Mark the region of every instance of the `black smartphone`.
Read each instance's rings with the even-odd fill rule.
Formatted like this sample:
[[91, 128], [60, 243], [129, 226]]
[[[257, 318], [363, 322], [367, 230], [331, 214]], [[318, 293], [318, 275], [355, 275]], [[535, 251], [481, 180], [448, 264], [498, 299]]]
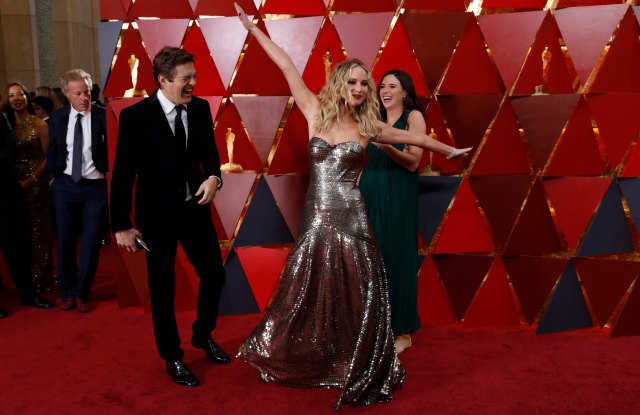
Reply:
[[136, 236], [135, 241], [135, 243], [138, 248], [146, 250], [148, 252], [150, 252], [150, 250], [148, 246], [144, 240], [139, 236]]

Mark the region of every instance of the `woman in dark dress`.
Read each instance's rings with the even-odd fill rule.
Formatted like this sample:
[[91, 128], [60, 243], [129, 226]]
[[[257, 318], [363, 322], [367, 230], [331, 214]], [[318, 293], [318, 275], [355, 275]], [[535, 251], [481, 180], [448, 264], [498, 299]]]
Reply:
[[[423, 149], [415, 146], [393, 145], [377, 143], [370, 143], [367, 147], [368, 159], [360, 180], [360, 189], [365, 200], [369, 219], [385, 263], [391, 309], [391, 324], [395, 339], [396, 352], [400, 353], [411, 345], [410, 334], [419, 329], [420, 325], [417, 309], [417, 270], [418, 228], [418, 168], [422, 155]], [[426, 133], [426, 124], [420, 108], [413, 83], [409, 75], [399, 70], [391, 70], [384, 74], [378, 87], [382, 121], [395, 128], [421, 133]]]
[[35, 115], [29, 93], [23, 85], [14, 82], [7, 85], [2, 93], [0, 104], [0, 110], [5, 111], [14, 131], [18, 148], [18, 157], [13, 167], [16, 176], [24, 193], [24, 202], [29, 220], [32, 244], [32, 261], [31, 274], [36, 290], [43, 291], [51, 290], [54, 286], [52, 259], [52, 251], [53, 237], [50, 199], [48, 186], [44, 177], [46, 165], [46, 155], [49, 142], [48, 124]]
[[236, 4], [241, 22], [283, 72], [295, 100], [308, 122], [309, 128], [310, 182], [306, 198], [302, 222], [295, 245], [285, 265], [277, 293], [262, 319], [239, 349], [238, 356], [258, 369], [262, 380], [298, 387], [333, 387], [341, 390], [335, 407], [350, 403], [368, 404], [391, 399], [394, 387], [403, 382], [405, 372], [396, 355], [391, 328], [385, 272], [381, 256], [366, 217], [364, 203], [356, 183], [367, 144], [371, 139], [388, 143], [409, 143], [456, 157], [467, 153], [470, 149], [456, 149], [427, 137], [392, 128], [379, 121], [375, 86], [366, 67], [359, 60], [348, 60], [336, 66], [330, 75], [326, 85], [317, 96], [308, 89], [290, 57], [247, 18], [246, 14]]

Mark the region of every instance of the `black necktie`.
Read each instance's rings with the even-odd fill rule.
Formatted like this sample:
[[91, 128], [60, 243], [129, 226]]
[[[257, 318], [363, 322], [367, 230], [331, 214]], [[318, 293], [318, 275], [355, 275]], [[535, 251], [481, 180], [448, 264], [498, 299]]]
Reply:
[[[186, 139], [187, 141], [184, 125], [182, 121], [181, 113], [184, 108], [182, 105], [178, 105], [175, 107], [176, 111], [175, 126], [175, 131], [174, 133], [180, 153], [179, 154], [183, 156], [183, 160], [186, 160]], [[185, 189], [186, 193], [186, 197], [185, 201], [189, 199], [189, 186], [187, 181]]]
[[186, 154], [186, 134], [184, 126], [181, 115], [182, 111], [184, 107], [182, 105], [178, 105], [175, 107], [176, 111], [175, 126], [175, 130], [174, 134], [180, 149]]
[[83, 116], [81, 113], [78, 113], [76, 122], [74, 130], [74, 136], [73, 149], [72, 170], [71, 177], [75, 182], [79, 182], [82, 176], [83, 135], [82, 124], [81, 120]]

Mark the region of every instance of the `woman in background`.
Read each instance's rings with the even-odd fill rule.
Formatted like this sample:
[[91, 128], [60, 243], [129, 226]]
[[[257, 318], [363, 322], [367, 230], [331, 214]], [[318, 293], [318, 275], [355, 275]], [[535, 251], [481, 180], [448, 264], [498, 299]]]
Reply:
[[14, 131], [18, 148], [18, 156], [14, 166], [14, 170], [24, 194], [24, 200], [32, 234], [32, 266], [31, 273], [34, 285], [38, 291], [44, 291], [52, 289], [54, 285], [52, 270], [52, 235], [51, 208], [48, 187], [44, 179], [46, 164], [46, 155], [49, 142], [48, 124], [35, 115], [29, 94], [25, 87], [18, 83], [9, 83], [2, 92], [2, 97], [0, 101], [0, 111], [4, 111]]
[[61, 108], [66, 106], [70, 104], [67, 98], [60, 87], [55, 87], [51, 89], [52, 94], [52, 98], [54, 105], [54, 111]]
[[[418, 330], [420, 326], [417, 308], [418, 190], [418, 167], [424, 150], [416, 146], [398, 144], [394, 145], [374, 142], [367, 146], [368, 160], [360, 180], [360, 189], [365, 200], [369, 219], [383, 257], [387, 278], [391, 310], [391, 324], [395, 339], [396, 352], [400, 353], [412, 345], [410, 334]], [[401, 70], [391, 70], [383, 75], [378, 86], [381, 118], [386, 124], [395, 128], [423, 134], [426, 133], [426, 124], [416, 94], [414, 85], [409, 75]]]
[[35, 97], [39, 96], [43, 96], [49, 98], [53, 100], [54, 96], [53, 92], [51, 87], [47, 86], [37, 86], [33, 95]]

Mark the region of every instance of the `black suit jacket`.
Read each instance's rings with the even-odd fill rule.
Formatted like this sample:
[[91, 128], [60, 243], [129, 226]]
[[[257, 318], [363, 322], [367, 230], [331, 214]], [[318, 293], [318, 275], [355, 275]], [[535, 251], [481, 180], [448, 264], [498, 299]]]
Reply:
[[[67, 129], [69, 121], [70, 110], [71, 106], [66, 106], [56, 111], [51, 114], [49, 126], [50, 140], [47, 157], [47, 175], [50, 179], [55, 178], [63, 173], [66, 167], [66, 162], [68, 154], [66, 143]], [[91, 144], [93, 163], [97, 170], [104, 174], [108, 171], [108, 149], [106, 123], [106, 116], [104, 108], [96, 106], [91, 106]]]
[[195, 96], [187, 106], [188, 132], [186, 158], [178, 145], [156, 93], [151, 96], [122, 111], [119, 120], [119, 131], [111, 187], [111, 223], [113, 232], [129, 229], [133, 227], [131, 219], [133, 185], [136, 184], [135, 208], [135, 222], [144, 233], [151, 229], [159, 232], [176, 230], [178, 210], [185, 199], [186, 191], [185, 186], [188, 181], [192, 198], [204, 180], [213, 175], [221, 178], [219, 157], [213, 134], [213, 121], [208, 102]]

